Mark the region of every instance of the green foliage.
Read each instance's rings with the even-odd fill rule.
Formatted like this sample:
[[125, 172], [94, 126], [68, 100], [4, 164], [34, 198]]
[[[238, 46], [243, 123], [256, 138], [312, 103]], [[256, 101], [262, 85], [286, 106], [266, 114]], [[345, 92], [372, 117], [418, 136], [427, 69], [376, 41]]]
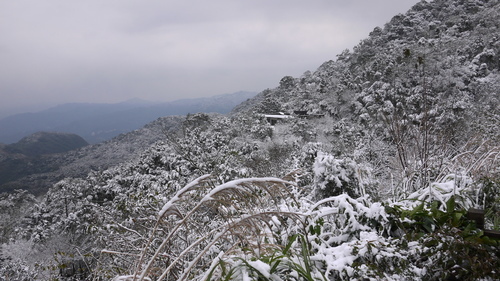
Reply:
[[[238, 280], [241, 278], [250, 278], [246, 280], [301, 280], [308, 281], [327, 280], [319, 271], [314, 262], [311, 261], [312, 253], [306, 236], [298, 234], [288, 237], [288, 243], [283, 247], [270, 248], [270, 251], [262, 255], [258, 258], [254, 258], [250, 260], [238, 257], [233, 258], [234, 265], [229, 272], [223, 271], [220, 280]], [[220, 260], [218, 267], [224, 267], [227, 263]], [[300, 247], [293, 247], [298, 243]], [[207, 280], [213, 280], [208, 277]]]
[[[446, 203], [445, 211], [439, 209], [439, 200], [431, 203], [423, 202], [410, 209], [404, 209], [398, 206], [386, 206], [386, 212], [392, 216], [392, 232], [403, 234], [402, 238], [421, 243], [424, 247], [420, 252], [420, 258], [413, 264], [426, 268], [426, 280], [441, 280], [445, 279], [462, 280], [475, 280], [479, 278], [494, 278], [500, 265], [499, 254], [500, 240], [495, 240], [485, 236], [481, 230], [476, 228], [473, 222], [466, 219], [466, 210], [457, 208], [453, 196]], [[401, 232], [395, 232], [395, 227]]]
[[485, 211], [485, 225], [489, 228], [496, 230], [500, 230], [500, 178], [495, 178], [485, 177], [480, 179], [478, 183], [481, 187], [481, 193], [479, 197], [479, 200], [482, 204]]

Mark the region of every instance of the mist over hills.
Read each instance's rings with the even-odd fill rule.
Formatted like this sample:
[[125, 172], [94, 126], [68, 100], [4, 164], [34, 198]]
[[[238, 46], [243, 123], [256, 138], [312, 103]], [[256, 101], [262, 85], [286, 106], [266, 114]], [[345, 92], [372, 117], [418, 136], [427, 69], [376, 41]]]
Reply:
[[65, 104], [35, 113], [26, 113], [13, 115], [0, 120], [0, 142], [8, 144], [16, 142], [26, 136], [39, 131], [61, 132], [77, 134], [92, 144], [108, 140], [120, 134], [135, 130], [160, 117], [171, 115], [184, 115], [190, 113], [205, 112], [228, 113], [239, 103], [253, 97], [257, 93], [240, 91], [232, 94], [227, 94], [204, 98], [186, 99], [163, 103], [155, 103], [136, 99], [114, 104], [101, 104], [81, 103]]

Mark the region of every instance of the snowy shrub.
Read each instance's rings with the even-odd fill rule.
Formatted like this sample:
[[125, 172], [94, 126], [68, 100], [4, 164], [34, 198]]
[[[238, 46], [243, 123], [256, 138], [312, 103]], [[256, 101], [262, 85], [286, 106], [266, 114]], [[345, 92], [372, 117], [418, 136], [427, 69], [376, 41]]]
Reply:
[[367, 194], [366, 187], [365, 185], [370, 181], [369, 178], [371, 176], [370, 169], [366, 166], [361, 165], [349, 158], [345, 158], [339, 159], [329, 154], [318, 151], [313, 168], [315, 185], [317, 186], [316, 191], [319, 197], [322, 198], [339, 195], [343, 193], [346, 193], [353, 197], [358, 197]]
[[273, 131], [272, 126], [271, 126], [264, 120], [257, 120], [255, 124], [250, 128], [250, 133], [252, 134], [253, 138], [260, 140], [265, 140], [272, 137], [273, 133]]
[[447, 201], [448, 201], [453, 197], [459, 204], [461, 208], [468, 209], [474, 206], [473, 199], [468, 196], [471, 181], [468, 177], [460, 175], [449, 175], [445, 177], [444, 182], [435, 182], [430, 184], [428, 188], [423, 188], [414, 192], [408, 196], [408, 200], [413, 200], [426, 202], [439, 201], [441, 206], [445, 206]]
[[3, 263], [0, 267], [0, 278], [5, 278], [1, 280], [31, 281], [36, 280], [39, 276], [38, 272], [28, 265], [23, 261], [17, 261], [15, 262], [7, 262]]

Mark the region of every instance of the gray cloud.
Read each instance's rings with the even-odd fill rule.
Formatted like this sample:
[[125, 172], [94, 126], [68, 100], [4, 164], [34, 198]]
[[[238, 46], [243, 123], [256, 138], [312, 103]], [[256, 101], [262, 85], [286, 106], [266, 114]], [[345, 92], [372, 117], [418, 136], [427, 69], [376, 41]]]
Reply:
[[344, 49], [353, 47], [376, 26], [381, 26], [393, 16], [410, 8], [418, 0], [357, 0], [351, 1], [325, 0], [305, 1], [301, 0], [277, 1], [260, 0], [248, 1], [219, 0], [161, 1], [114, 0], [110, 1], [20, 0], [0, 2], [0, 117], [19, 109], [68, 102], [117, 102], [136, 97], [153, 100], [172, 100], [180, 98], [206, 96], [245, 90], [259, 91], [277, 85], [280, 78], [286, 75], [299, 76], [307, 70], [315, 70], [322, 62], [332, 59]]

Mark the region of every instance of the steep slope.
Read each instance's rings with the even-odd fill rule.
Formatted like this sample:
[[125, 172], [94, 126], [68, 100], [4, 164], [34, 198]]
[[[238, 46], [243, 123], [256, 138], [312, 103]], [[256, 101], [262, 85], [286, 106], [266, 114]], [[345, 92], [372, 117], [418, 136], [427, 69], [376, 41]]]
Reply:
[[278, 103], [282, 111], [305, 110], [311, 113], [322, 113], [337, 115], [341, 111], [341, 117], [348, 116], [349, 111], [359, 117], [365, 113], [372, 115], [381, 111], [404, 110], [408, 117], [418, 122], [418, 114], [424, 110], [423, 98], [426, 93], [426, 111], [442, 124], [452, 122], [467, 114], [477, 115], [468, 110], [477, 110], [478, 105], [488, 107], [481, 110], [484, 114], [498, 114], [498, 103], [497, 96], [499, 85], [500, 53], [498, 12], [498, 1], [433, 1], [428, 3], [423, 0], [404, 15], [397, 15], [382, 28], [376, 27], [372, 33], [351, 51], [347, 50], [338, 56], [337, 61], [327, 61], [314, 72], [307, 71], [301, 78], [283, 77], [278, 88], [259, 93], [259, 99], [254, 99], [259, 105], [235, 111], [264, 111], [262, 101], [266, 100], [268, 104]]
[[471, 145], [485, 142], [493, 145], [500, 142], [499, 128], [500, 112], [500, 42], [499, 1], [479, 1], [422, 1], [405, 14], [396, 16], [382, 28], [376, 27], [371, 34], [351, 51], [347, 50], [338, 56], [337, 60], [326, 62], [313, 72], [307, 71], [301, 78], [284, 77], [277, 88], [261, 92], [257, 98], [236, 109], [234, 115], [244, 116], [253, 112], [260, 113], [305, 111], [309, 114], [330, 116], [334, 121], [333, 127], [324, 131], [335, 136], [339, 154], [354, 153], [354, 148], [369, 147], [372, 151], [367, 157], [392, 169], [378, 171], [386, 178], [410, 179], [423, 185], [438, 176], [441, 163], [435, 159], [452, 158]]

